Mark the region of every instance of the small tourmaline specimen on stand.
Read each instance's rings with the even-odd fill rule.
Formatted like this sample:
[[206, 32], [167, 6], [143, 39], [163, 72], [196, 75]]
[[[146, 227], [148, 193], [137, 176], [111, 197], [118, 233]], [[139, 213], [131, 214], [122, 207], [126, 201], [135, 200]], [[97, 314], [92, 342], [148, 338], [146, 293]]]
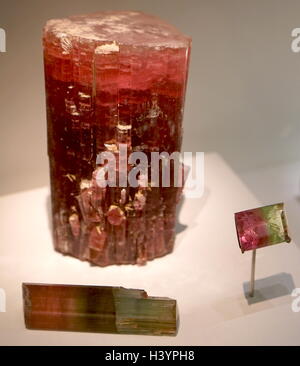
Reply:
[[[50, 165], [54, 239], [56, 250], [102, 266], [111, 264], [136, 263], [141, 264], [172, 251], [175, 237], [176, 206], [182, 189], [174, 184], [169, 187], [145, 187], [141, 184], [136, 187], [99, 187], [96, 180], [97, 172], [104, 167], [96, 163], [98, 154], [105, 151], [113, 152], [118, 158], [121, 144], [126, 145], [128, 153], [140, 151], [149, 155], [153, 152], [166, 152], [170, 154], [181, 149], [183, 112], [190, 48], [190, 40], [174, 28], [155, 17], [136, 12], [105, 12], [84, 16], [78, 16], [48, 21], [44, 30], [44, 55], [47, 103], [48, 137], [48, 150]], [[128, 164], [128, 172], [134, 168], [134, 164]]]
[[242, 252], [250, 250], [254, 250], [263, 247], [291, 241], [288, 232], [287, 222], [284, 209], [284, 204], [282, 203], [272, 205], [235, 213], [235, 220], [239, 244]]
[[174, 336], [177, 332], [177, 309], [176, 300], [157, 297], [149, 297], [144, 290], [128, 289], [120, 287], [91, 286], [36, 284], [28, 284], [24, 283], [23, 290], [24, 313], [26, 328], [33, 329], [90, 332], [127, 334], [162, 335]]

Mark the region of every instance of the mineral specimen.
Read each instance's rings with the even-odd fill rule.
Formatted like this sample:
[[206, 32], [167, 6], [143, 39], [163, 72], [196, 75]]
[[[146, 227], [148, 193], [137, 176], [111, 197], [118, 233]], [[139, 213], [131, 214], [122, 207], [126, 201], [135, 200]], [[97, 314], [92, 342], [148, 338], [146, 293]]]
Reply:
[[[154, 152], [166, 152], [170, 154], [181, 150], [183, 112], [190, 48], [190, 39], [181, 34], [174, 28], [155, 17], [136, 12], [104, 12], [47, 21], [43, 36], [47, 107], [48, 135], [48, 151], [50, 166], [54, 243], [57, 251], [103, 266], [111, 264], [135, 263], [142, 264], [149, 260], [172, 252], [175, 236], [176, 205], [182, 188], [172, 183], [170, 187], [154, 187], [150, 185], [103, 187], [98, 184], [97, 175], [106, 165], [97, 163], [97, 154], [107, 151], [112, 152], [116, 157], [120, 156], [121, 146], [125, 145], [129, 152], [143, 152], [149, 156]], [[132, 171], [136, 164], [125, 163], [127, 171]], [[120, 166], [116, 166], [116, 172], [121, 172]]]
[[176, 335], [177, 329], [177, 310], [176, 301], [168, 298], [149, 297], [144, 290], [127, 289], [120, 287], [89, 286], [67, 285], [33, 284], [23, 283], [23, 292], [24, 312], [26, 328], [31, 329], [109, 333], [155, 335]]
[[252, 250], [267, 246], [284, 242], [290, 242], [291, 240], [288, 234], [287, 222], [286, 220], [283, 203], [281, 203], [235, 213], [235, 220], [237, 232], [240, 248], [242, 252], [249, 250]]

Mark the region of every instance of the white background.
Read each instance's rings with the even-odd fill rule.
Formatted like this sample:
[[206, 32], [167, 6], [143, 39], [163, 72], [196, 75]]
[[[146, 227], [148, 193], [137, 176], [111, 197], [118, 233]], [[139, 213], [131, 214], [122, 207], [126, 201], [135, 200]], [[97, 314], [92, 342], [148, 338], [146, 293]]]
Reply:
[[[299, 98], [300, 94], [300, 55], [291, 52], [291, 30], [300, 26], [300, 2], [296, 0], [243, 0], [131, 1], [69, 0], [35, 1], [0, 0], [0, 27], [7, 31], [7, 54], [0, 54], [0, 284], [7, 294], [7, 313], [0, 313], [0, 344], [84, 344], [88, 345], [147, 344], [260, 344], [300, 344], [300, 313], [293, 313], [291, 309], [292, 298], [290, 293], [293, 286], [300, 287], [300, 203], [299, 194], [300, 150]], [[188, 227], [178, 235], [174, 253], [142, 267], [128, 266], [99, 268], [53, 252], [49, 222], [48, 167], [46, 149], [46, 127], [41, 40], [41, 30], [47, 19], [106, 9], [121, 9], [140, 10], [159, 15], [193, 37], [193, 45], [185, 114], [184, 151], [204, 151], [206, 155], [205, 192], [200, 200], [185, 199], [180, 214], [180, 222]], [[151, 295], [174, 297], [178, 300], [181, 322], [178, 337], [144, 337], [29, 331], [24, 328], [22, 309], [21, 283], [26, 281], [110, 285], [143, 288]], [[257, 257], [257, 278], [261, 280], [260, 302], [249, 305], [244, 295], [243, 285], [250, 277], [251, 253], [241, 254], [238, 247], [233, 220], [234, 211], [285, 201], [293, 242], [259, 250]]]

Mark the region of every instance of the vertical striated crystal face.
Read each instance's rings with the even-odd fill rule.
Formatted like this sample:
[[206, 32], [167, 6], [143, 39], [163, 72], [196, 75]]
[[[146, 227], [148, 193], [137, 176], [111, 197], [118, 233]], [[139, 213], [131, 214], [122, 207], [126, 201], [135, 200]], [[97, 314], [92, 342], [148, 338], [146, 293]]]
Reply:
[[276, 244], [284, 242], [290, 242], [291, 240], [289, 236], [283, 203], [282, 203], [272, 205], [235, 213], [235, 220], [239, 244], [242, 252]]
[[177, 309], [176, 300], [157, 297], [149, 297], [144, 290], [128, 289], [120, 287], [92, 286], [64, 285], [31, 284], [24, 283], [23, 288], [24, 312], [26, 328], [31, 329], [71, 331], [129, 334], [160, 335], [177, 335]]
[[[176, 205], [180, 196], [181, 188], [171, 184], [171, 187], [145, 187], [140, 184], [136, 187], [98, 187], [96, 176], [103, 165], [96, 163], [97, 154], [108, 150], [118, 157], [121, 145], [126, 145], [128, 153], [141, 151], [150, 156], [151, 152], [166, 152], [170, 154], [181, 149], [183, 112], [190, 47], [190, 39], [182, 35], [174, 28], [155, 17], [136, 12], [105, 12], [48, 21], [44, 30], [44, 56], [47, 103], [48, 137], [48, 150], [50, 166], [54, 237], [56, 250], [102, 266], [112, 264], [135, 263], [142, 264], [149, 260], [172, 252], [175, 235]], [[127, 164], [128, 173], [134, 168], [135, 164]]]

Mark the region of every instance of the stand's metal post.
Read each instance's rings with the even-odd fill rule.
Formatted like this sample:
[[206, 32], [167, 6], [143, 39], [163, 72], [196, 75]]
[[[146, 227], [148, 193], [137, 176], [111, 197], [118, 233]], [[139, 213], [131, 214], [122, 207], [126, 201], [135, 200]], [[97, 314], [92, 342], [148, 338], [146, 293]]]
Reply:
[[255, 286], [255, 273], [256, 255], [256, 250], [253, 250], [252, 253], [252, 257], [251, 274], [250, 287], [250, 291], [249, 296], [252, 297], [254, 296]]

